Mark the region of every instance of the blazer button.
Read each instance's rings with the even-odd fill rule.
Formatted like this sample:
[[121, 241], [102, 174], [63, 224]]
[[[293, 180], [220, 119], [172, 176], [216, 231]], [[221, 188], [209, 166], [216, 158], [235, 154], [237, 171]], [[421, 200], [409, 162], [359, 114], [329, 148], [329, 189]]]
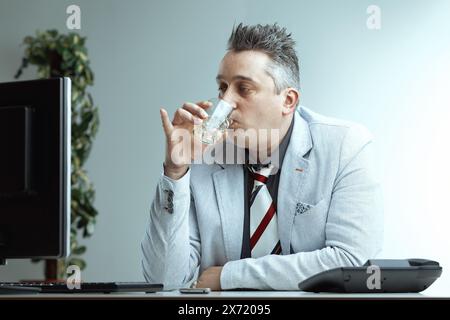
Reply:
[[164, 208], [168, 213], [172, 214], [173, 212], [173, 207], [164, 207]]

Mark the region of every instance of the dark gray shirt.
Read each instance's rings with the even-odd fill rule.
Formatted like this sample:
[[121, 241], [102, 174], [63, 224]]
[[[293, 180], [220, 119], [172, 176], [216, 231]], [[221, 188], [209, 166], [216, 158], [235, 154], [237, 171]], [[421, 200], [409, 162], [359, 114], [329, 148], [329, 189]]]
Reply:
[[[249, 204], [253, 187], [254, 181], [252, 177], [249, 173], [248, 165], [243, 165], [244, 175], [244, 217], [243, 238], [241, 254], [241, 259], [251, 257], [250, 242], [250, 206]], [[266, 184], [270, 194], [274, 202], [275, 208], [277, 208], [277, 203], [278, 189], [279, 183], [283, 160], [289, 143], [292, 132], [294, 121], [294, 117], [293, 117], [288, 131], [279, 146], [279, 169], [276, 174], [270, 175]], [[248, 154], [247, 157], [248, 160]]]

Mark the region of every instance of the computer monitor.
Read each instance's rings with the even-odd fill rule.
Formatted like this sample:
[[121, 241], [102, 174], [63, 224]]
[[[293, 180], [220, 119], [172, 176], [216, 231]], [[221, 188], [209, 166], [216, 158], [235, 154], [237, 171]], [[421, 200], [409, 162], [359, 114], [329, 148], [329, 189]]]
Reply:
[[9, 259], [40, 258], [60, 258], [68, 256], [70, 249], [70, 178], [71, 96], [71, 82], [69, 78], [53, 78], [49, 79], [0, 83], [0, 263]]

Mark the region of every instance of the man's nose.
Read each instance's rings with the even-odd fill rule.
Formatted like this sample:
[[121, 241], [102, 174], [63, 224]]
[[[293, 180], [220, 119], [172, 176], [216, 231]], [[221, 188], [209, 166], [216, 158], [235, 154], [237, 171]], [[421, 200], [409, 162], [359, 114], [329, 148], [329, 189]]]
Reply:
[[222, 96], [222, 99], [229, 103], [231, 105], [233, 109], [236, 109], [237, 107], [236, 99], [235, 99], [230, 91], [226, 91]]

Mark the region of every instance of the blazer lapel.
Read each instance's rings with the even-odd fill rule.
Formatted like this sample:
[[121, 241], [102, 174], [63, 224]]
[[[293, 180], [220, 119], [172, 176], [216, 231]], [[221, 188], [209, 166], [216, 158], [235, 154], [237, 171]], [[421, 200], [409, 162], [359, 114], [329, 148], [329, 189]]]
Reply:
[[240, 259], [241, 253], [243, 234], [244, 212], [244, 201], [243, 170], [241, 165], [225, 165], [223, 169], [215, 172], [213, 175], [214, 186], [222, 225], [224, 245], [228, 261]]
[[290, 140], [282, 165], [278, 194], [278, 202], [277, 206], [278, 224], [281, 245], [283, 254], [290, 254], [290, 242], [292, 229], [297, 203], [303, 198], [304, 190], [302, 187], [306, 180], [310, 178], [309, 161], [304, 157], [312, 147], [312, 142], [308, 123], [301, 117], [298, 110], [295, 114], [295, 119], [294, 126]]

